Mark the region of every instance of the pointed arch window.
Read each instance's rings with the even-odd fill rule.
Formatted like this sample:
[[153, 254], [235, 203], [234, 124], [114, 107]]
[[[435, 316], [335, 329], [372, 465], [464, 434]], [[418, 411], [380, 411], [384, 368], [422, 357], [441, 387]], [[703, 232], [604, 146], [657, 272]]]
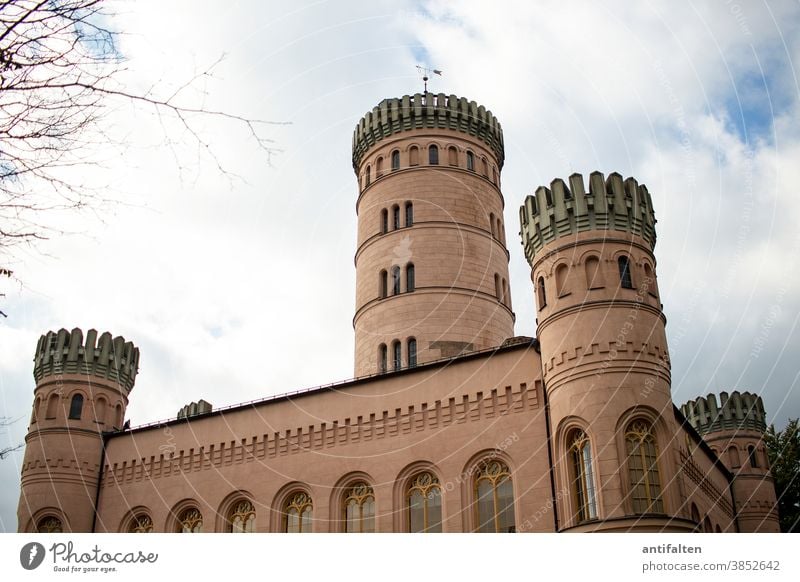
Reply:
[[429, 156], [429, 165], [439, 165], [439, 151], [437, 145], [431, 145], [428, 150]]
[[391, 167], [392, 171], [397, 171], [400, 167], [400, 153], [398, 150], [394, 150], [391, 154]]
[[472, 171], [476, 170], [475, 169], [475, 165], [474, 156], [473, 152], [467, 150], [466, 155], [466, 164], [467, 170]]
[[409, 532], [416, 533], [442, 533], [441, 500], [441, 489], [438, 478], [429, 472], [425, 471], [415, 476], [410, 482], [406, 494], [406, 505], [408, 520]]
[[620, 284], [622, 288], [633, 289], [633, 283], [631, 275], [630, 264], [629, 257], [623, 255], [618, 258], [618, 264], [620, 279]]
[[417, 342], [415, 338], [409, 338], [408, 341], [408, 363], [409, 367], [417, 367]]
[[402, 367], [402, 353], [401, 344], [399, 340], [395, 340], [392, 344], [393, 370], [400, 370]]
[[36, 530], [39, 533], [64, 533], [63, 523], [59, 518], [52, 516], [48, 516], [43, 518], [37, 523]]
[[81, 418], [84, 401], [83, 395], [79, 394], [75, 394], [71, 400], [69, 415], [69, 420], [80, 420]]
[[386, 373], [387, 369], [388, 352], [386, 344], [382, 344], [379, 346], [378, 363], [378, 368], [380, 373]]
[[396, 295], [400, 294], [401, 290], [401, 274], [399, 266], [394, 266], [391, 271], [392, 275], [392, 294]]
[[651, 424], [644, 420], [636, 420], [629, 424], [625, 432], [628, 466], [629, 484], [634, 514], [653, 513], [664, 513], [659, 473], [657, 461], [658, 457], [657, 443]]
[[572, 484], [571, 488], [576, 511], [576, 519], [580, 522], [597, 518], [597, 506], [592, 463], [592, 454], [590, 440], [583, 430], [578, 429], [572, 432], [569, 439], [569, 455], [570, 473]]
[[479, 467], [475, 481], [475, 499], [476, 497], [478, 531], [485, 533], [515, 533], [514, 498], [510, 472], [506, 464], [498, 460], [489, 460], [483, 462]]
[[179, 517], [177, 529], [178, 533], [201, 533], [203, 526], [203, 518], [201, 512], [196, 507], [191, 507], [183, 510]]
[[371, 486], [364, 482], [359, 482], [347, 490], [344, 500], [345, 533], [375, 533], [375, 498], [373, 490]]
[[256, 513], [253, 503], [248, 500], [244, 499], [235, 503], [231, 508], [228, 518], [228, 531], [235, 533], [251, 533], [255, 531], [255, 525]]
[[153, 533], [153, 525], [152, 518], [146, 514], [138, 514], [131, 521], [128, 528], [128, 533]]
[[413, 263], [408, 263], [406, 267], [406, 280], [407, 284], [406, 287], [407, 292], [415, 292], [415, 267]]
[[310, 533], [312, 529], [312, 520], [313, 506], [312, 499], [304, 492], [298, 492], [289, 497], [284, 508], [285, 516], [284, 531], [287, 533]]
[[412, 226], [414, 222], [413, 205], [410, 201], [405, 204], [405, 226], [408, 227]]

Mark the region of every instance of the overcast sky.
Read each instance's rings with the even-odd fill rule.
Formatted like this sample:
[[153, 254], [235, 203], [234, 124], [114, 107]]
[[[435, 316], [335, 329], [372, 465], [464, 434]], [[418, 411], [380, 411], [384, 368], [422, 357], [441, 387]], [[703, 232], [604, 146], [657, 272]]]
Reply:
[[[132, 86], [178, 85], [225, 54], [214, 78], [202, 81], [186, 102], [201, 98], [206, 107], [289, 124], [266, 129], [281, 152], [270, 162], [236, 125], [199, 122], [223, 164], [245, 181], [222, 177], [211, 159], [174, 128], [166, 127], [176, 146], [166, 148], [162, 126], [146, 109], [109, 111], [109, 126], [131, 144], [124, 152], [103, 152], [107, 168], [86, 169], [86, 180], [104, 184], [121, 203], [95, 215], [63, 218], [75, 235], [54, 239], [33, 252], [17, 252], [12, 266], [24, 285], [3, 283], [5, 318], [0, 323], [0, 415], [21, 419], [0, 435], [0, 447], [23, 441], [34, 391], [32, 359], [39, 334], [62, 327], [107, 330], [134, 342], [141, 350], [141, 367], [127, 413], [134, 425], [174, 416], [182, 404], [202, 398], [221, 406], [348, 378], [352, 375], [357, 187], [351, 165], [351, 132], [360, 117], [383, 99], [422, 91], [416, 63], [445, 71], [431, 82], [430, 90], [472, 98], [492, 111], [503, 125], [506, 148], [503, 188], [517, 335], [535, 335], [532, 287], [518, 235], [518, 208], [526, 195], [555, 178], [598, 170], [637, 177], [653, 194], [658, 225], [657, 272], [666, 315], [675, 404], [713, 391], [740, 389], [762, 394], [770, 421], [781, 427], [799, 414], [800, 298], [797, 254], [800, 249], [800, 141], [798, 71], [800, 60], [800, 5], [796, 2], [518, 2], [372, 2], [225, 2], [122, 3], [113, 27], [128, 33], [121, 41]], [[15, 531], [22, 450], [0, 462], [0, 531]]]

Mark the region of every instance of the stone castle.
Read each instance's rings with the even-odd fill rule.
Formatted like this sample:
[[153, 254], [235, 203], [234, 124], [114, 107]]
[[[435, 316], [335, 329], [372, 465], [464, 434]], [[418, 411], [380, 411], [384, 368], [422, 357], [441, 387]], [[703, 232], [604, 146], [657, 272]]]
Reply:
[[519, 211], [523, 249], [530, 264], [537, 315], [537, 338], [515, 337], [501, 186], [504, 151], [502, 127], [487, 109], [461, 97], [427, 93], [385, 100], [359, 120], [353, 136], [353, 165], [358, 182], [355, 316], [355, 380], [218, 409], [203, 400], [185, 406], [175, 419], [130, 429], [124, 415], [138, 370], [139, 351], [131, 341], [105, 333], [60, 330], [42, 335], [34, 356], [34, 401], [22, 470], [18, 528], [24, 532], [535, 532], [637, 531], [642, 532], [778, 532], [777, 503], [764, 444], [765, 414], [761, 398], [747, 392], [697, 398], [678, 408], [672, 403], [669, 353], [656, 273], [654, 208], [647, 187], [615, 173], [559, 178], [527, 197]]

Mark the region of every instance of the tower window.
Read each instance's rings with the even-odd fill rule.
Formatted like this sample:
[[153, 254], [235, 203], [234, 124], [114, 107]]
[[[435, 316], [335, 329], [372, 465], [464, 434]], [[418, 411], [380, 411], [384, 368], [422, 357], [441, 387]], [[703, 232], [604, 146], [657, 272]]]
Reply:
[[622, 288], [631, 289], [633, 288], [633, 284], [630, 269], [630, 263], [628, 257], [623, 255], [618, 258], [618, 263], [620, 278], [620, 283]]
[[569, 456], [573, 496], [576, 509], [576, 517], [579, 522], [597, 518], [597, 508], [592, 465], [592, 457], [590, 441], [586, 434], [583, 430], [574, 430], [569, 441]]
[[429, 148], [429, 165], [439, 165], [439, 151], [437, 145], [430, 145]]
[[381, 177], [382, 176], [383, 168], [383, 159], [382, 157], [378, 157], [376, 161], [376, 179]]
[[628, 457], [628, 469], [630, 492], [634, 513], [639, 514], [652, 512], [663, 513], [664, 509], [662, 500], [659, 473], [657, 462], [658, 455], [656, 439], [651, 425], [643, 420], [636, 420], [629, 425], [625, 433], [625, 438]]
[[391, 167], [392, 171], [398, 170], [400, 167], [400, 153], [398, 150], [394, 150], [391, 155]]
[[59, 398], [58, 394], [54, 393], [48, 397], [45, 415], [45, 418], [51, 420], [56, 418], [57, 411]]
[[426, 471], [415, 476], [411, 482], [406, 493], [406, 497], [409, 532], [414, 533], [441, 533], [442, 529], [441, 524], [441, 489], [438, 478]]
[[496, 234], [495, 215], [492, 213], [490, 213], [490, 218], [489, 216], [490, 222], [490, 227], [491, 233], [494, 238], [496, 238]]
[[375, 497], [372, 487], [362, 481], [352, 486], [347, 492], [344, 501], [345, 533], [375, 533], [375, 528], [374, 518], [375, 512]]
[[495, 295], [498, 301], [502, 301], [502, 292], [500, 278], [498, 274], [495, 274], [494, 277], [495, 291]]
[[736, 446], [730, 446], [728, 450], [728, 454], [729, 464], [731, 468], [737, 468], [741, 465], [740, 461], [739, 452]]
[[509, 291], [507, 282], [505, 278], [502, 278], [502, 290], [503, 294], [502, 301], [503, 304], [510, 309], [511, 305]]
[[567, 264], [560, 264], [556, 269], [556, 279], [557, 295], [561, 297], [568, 294], [567, 282], [568, 268]]
[[370, 185], [370, 182], [371, 166], [369, 165], [366, 166], [365, 175], [365, 182], [364, 186], [365, 188]]
[[458, 166], [458, 156], [457, 149], [453, 146], [448, 147], [449, 166]]
[[392, 294], [396, 295], [400, 294], [401, 290], [401, 275], [399, 266], [394, 266], [392, 269]]
[[380, 373], [385, 373], [387, 370], [387, 362], [388, 356], [387, 347], [384, 343], [379, 346], [378, 363], [378, 368]]
[[409, 149], [409, 166], [417, 166], [419, 163], [419, 148], [416, 146], [411, 146]]
[[399, 206], [395, 205], [392, 209], [392, 227], [394, 231], [400, 228], [400, 210]]
[[599, 270], [599, 259], [595, 256], [589, 256], [585, 262], [585, 271], [587, 286], [588, 289], [596, 289], [602, 286]]
[[412, 226], [414, 221], [413, 210], [413, 205], [410, 201], [405, 204], [405, 226], [408, 227]]
[[388, 210], [384, 209], [381, 212], [381, 231], [380, 229], [381, 234], [384, 234], [388, 232]]
[[545, 288], [544, 278], [540, 276], [537, 283], [539, 308], [540, 310], [544, 308], [547, 304]]
[[70, 406], [69, 417], [67, 417], [71, 420], [80, 420], [81, 418], [82, 411], [84, 400], [83, 396], [80, 394], [75, 394], [72, 398]]
[[388, 293], [388, 275], [386, 270], [381, 270], [379, 274], [379, 297], [382, 299], [387, 297]]
[[284, 531], [288, 533], [309, 533], [312, 529], [311, 524], [313, 507], [312, 500], [305, 492], [297, 492], [288, 499], [284, 509], [285, 517], [285, 527]]
[[415, 338], [408, 338], [408, 367], [416, 367], [417, 363], [417, 342]]
[[467, 169], [470, 171], [474, 171], [475, 167], [474, 166], [474, 156], [473, 152], [469, 151], [467, 151], [466, 155], [466, 159]]
[[482, 170], [483, 176], [488, 178], [489, 174], [488, 163], [487, 159], [484, 156], [482, 159]]
[[400, 341], [396, 340], [392, 343], [393, 366], [393, 370], [400, 370], [402, 366], [401, 351], [401, 345]]
[[756, 453], [756, 448], [752, 445], [747, 446], [748, 453], [748, 457], [751, 468], [759, 468], [758, 460]]
[[476, 496], [478, 531], [486, 533], [513, 533], [515, 529], [514, 502], [513, 489], [509, 468], [502, 462], [495, 460], [489, 460], [482, 463], [477, 474], [475, 482], [475, 492]]
[[406, 288], [407, 292], [413, 292], [415, 289], [415, 268], [413, 263], [409, 263], [406, 267], [406, 279], [407, 283]]

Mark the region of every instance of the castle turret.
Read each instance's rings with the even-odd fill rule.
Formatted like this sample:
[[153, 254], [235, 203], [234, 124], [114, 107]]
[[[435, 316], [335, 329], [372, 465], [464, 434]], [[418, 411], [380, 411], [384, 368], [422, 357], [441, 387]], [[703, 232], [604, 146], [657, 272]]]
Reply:
[[509, 291], [508, 268], [500, 177], [504, 156], [502, 128], [494, 116], [482, 106], [454, 95], [426, 93], [383, 101], [359, 121], [353, 136], [353, 165], [359, 184], [358, 213], [358, 244], [356, 252], [355, 372], [357, 376], [407, 367], [464, 352], [498, 346], [513, 334], [514, 319]]
[[77, 329], [50, 332], [40, 337], [34, 359], [34, 375], [36, 383], [31, 421], [26, 439], [26, 446], [21, 478], [21, 494], [18, 509], [18, 528], [20, 532], [47, 531], [92, 532], [99, 475], [103, 451], [103, 433], [122, 429], [129, 394], [133, 387], [138, 368], [139, 350], [130, 342], [106, 332], [99, 336], [95, 330], [89, 330], [84, 341], [83, 333]]
[[531, 267], [538, 313], [537, 328], [551, 429], [560, 531], [632, 530], [637, 531], [689, 531], [693, 524], [670, 518], [679, 513], [682, 502], [674, 480], [677, 425], [670, 393], [670, 369], [663, 315], [656, 282], [655, 240], [655, 218], [649, 191], [633, 179], [593, 172], [586, 190], [581, 174], [572, 174], [568, 184], [559, 178], [527, 197], [520, 211], [522, 242]]
[[761, 397], [751, 393], [734, 391], [730, 395], [726, 392], [720, 392], [719, 404], [714, 394], [692, 400], [681, 406], [681, 411], [690, 423], [717, 454], [734, 476], [733, 489], [738, 525], [741, 532], [780, 532], [775, 489], [763, 438], [766, 427], [766, 417]]

